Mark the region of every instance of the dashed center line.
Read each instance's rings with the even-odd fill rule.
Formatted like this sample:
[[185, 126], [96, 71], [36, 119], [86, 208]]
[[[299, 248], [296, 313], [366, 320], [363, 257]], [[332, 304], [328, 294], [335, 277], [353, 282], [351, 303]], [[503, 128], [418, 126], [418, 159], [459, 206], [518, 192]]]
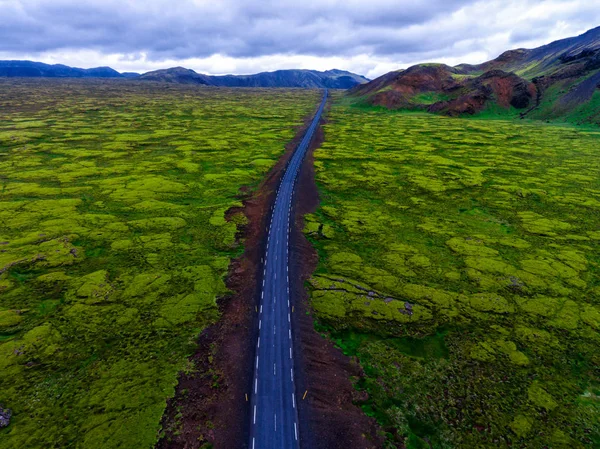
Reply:
[[[250, 433], [252, 449], [277, 449], [281, 448], [298, 449], [298, 419], [295, 394], [291, 321], [289, 273], [290, 232], [292, 223], [291, 214], [292, 202], [299, 169], [323, 110], [326, 99], [326, 92], [318, 111], [298, 148], [286, 165], [285, 172], [277, 188], [275, 201], [271, 209], [270, 223], [267, 228], [266, 252], [261, 259], [263, 266], [263, 275], [260, 299], [260, 306], [253, 394], [251, 404], [253, 408], [253, 419]], [[285, 346], [282, 346], [286, 327], [288, 331], [288, 344], [289, 358], [285, 357]], [[292, 396], [292, 409], [289, 408], [289, 400], [281, 401], [282, 394]], [[272, 307], [267, 307], [263, 316], [263, 305], [266, 297]], [[269, 363], [273, 363], [273, 376], [268, 376]], [[258, 387], [259, 373], [261, 377], [261, 396], [258, 395]], [[286, 380], [284, 373], [289, 368], [290, 378]], [[274, 246], [270, 246], [271, 236], [275, 241]], [[262, 320], [266, 320], [264, 332], [262, 328]], [[280, 424], [277, 419], [278, 415], [283, 418]], [[267, 331], [273, 325], [273, 334]], [[277, 303], [277, 295], [283, 300]], [[292, 423], [294, 427], [293, 437], [291, 431]], [[261, 348], [261, 335], [263, 338], [263, 345]], [[284, 319], [287, 312], [287, 325]], [[281, 376], [277, 375], [278, 366]], [[273, 421], [268, 417], [273, 415]]]

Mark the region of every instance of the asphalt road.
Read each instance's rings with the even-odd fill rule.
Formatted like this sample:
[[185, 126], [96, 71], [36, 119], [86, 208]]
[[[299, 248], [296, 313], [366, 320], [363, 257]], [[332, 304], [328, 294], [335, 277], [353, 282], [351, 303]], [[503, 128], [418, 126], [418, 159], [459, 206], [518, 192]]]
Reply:
[[251, 398], [250, 449], [293, 449], [299, 447], [299, 427], [296, 394], [294, 380], [294, 358], [292, 332], [289, 279], [289, 241], [292, 200], [296, 179], [328, 97], [325, 89], [321, 104], [300, 144], [290, 160], [279, 186], [269, 226], [265, 256], [260, 304], [258, 312], [259, 329], [254, 366], [254, 374]]

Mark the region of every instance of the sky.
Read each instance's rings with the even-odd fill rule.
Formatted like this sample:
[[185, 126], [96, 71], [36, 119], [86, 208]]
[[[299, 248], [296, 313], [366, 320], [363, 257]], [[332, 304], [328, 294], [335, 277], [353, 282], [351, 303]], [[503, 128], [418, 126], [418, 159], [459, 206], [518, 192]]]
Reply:
[[390, 71], [424, 62], [461, 63], [478, 63], [494, 58], [504, 51], [513, 48], [533, 48], [558, 39], [578, 35], [600, 24], [600, 0], [305, 0], [299, 1], [269, 0], [0, 0], [0, 59], [24, 59], [82, 67], [110, 66], [119, 71], [143, 72], [182, 65], [205, 74], [245, 74], [292, 68], [323, 70], [338, 68], [374, 78]]

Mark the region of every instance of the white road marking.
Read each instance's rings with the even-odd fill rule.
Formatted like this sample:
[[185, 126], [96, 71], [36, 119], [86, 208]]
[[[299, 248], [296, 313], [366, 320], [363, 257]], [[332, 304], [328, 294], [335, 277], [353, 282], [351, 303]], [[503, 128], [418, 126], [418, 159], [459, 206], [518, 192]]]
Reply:
[[261, 320], [259, 320], [259, 331], [261, 328]]
[[261, 293], [261, 299], [264, 299], [264, 289]]
[[[294, 188], [302, 165], [303, 158], [307, 152], [308, 144], [316, 127], [314, 122], [304, 137], [299, 149], [286, 164], [286, 170], [277, 187], [276, 198], [270, 209], [271, 213], [267, 239], [266, 251], [263, 260], [261, 256], [261, 263], [264, 259], [263, 276], [263, 288], [260, 299], [264, 301], [266, 280], [266, 270], [270, 248], [270, 237], [275, 236], [277, 248], [274, 248], [275, 268], [278, 263], [278, 250], [280, 243], [285, 246], [285, 258], [282, 253], [282, 262], [286, 267], [288, 319], [288, 336], [290, 340], [289, 351], [290, 360], [293, 360], [293, 349], [291, 345], [291, 322], [289, 272], [290, 237], [291, 229], [291, 201], [295, 196]], [[262, 333], [262, 303], [261, 301], [259, 320], [259, 334], [256, 346], [260, 347], [260, 337]], [[257, 353], [256, 358], [256, 369], [254, 394], [257, 394], [259, 358]], [[276, 297], [272, 292], [273, 300], [272, 313], [281, 313], [275, 307]], [[278, 271], [276, 267], [272, 272], [273, 276], [269, 282], [276, 282]], [[298, 422], [294, 420], [295, 438], [298, 442]], [[284, 208], [286, 203], [288, 204], [288, 217], [279, 213]], [[256, 424], [257, 405], [254, 405], [254, 424]], [[291, 382], [294, 382], [293, 365], [290, 369]], [[274, 419], [275, 432], [277, 430], [277, 416], [275, 412]], [[293, 408], [296, 408], [294, 391], [292, 395]], [[280, 340], [274, 338], [273, 345], [280, 344]], [[255, 437], [252, 437], [252, 449], [255, 449]], [[273, 373], [276, 377], [276, 363], [274, 363]], [[276, 328], [274, 324], [273, 331], [276, 337]], [[283, 233], [287, 227], [287, 234]], [[281, 235], [283, 242], [279, 242]]]

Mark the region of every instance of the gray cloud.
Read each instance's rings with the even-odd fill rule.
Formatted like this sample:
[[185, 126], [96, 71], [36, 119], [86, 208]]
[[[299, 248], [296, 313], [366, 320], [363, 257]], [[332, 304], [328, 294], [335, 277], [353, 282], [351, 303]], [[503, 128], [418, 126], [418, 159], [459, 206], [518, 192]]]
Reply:
[[524, 44], [553, 37], [558, 26], [562, 32], [582, 31], [595, 25], [600, 19], [598, 0], [428, 0], [311, 0], [300, 2], [277, 0], [34, 0], [0, 0], [0, 53], [15, 55], [49, 54], [53, 52], [92, 50], [102, 54], [120, 54], [123, 60], [133, 60], [143, 53], [146, 61], [179, 60], [209, 57], [216, 54], [236, 58], [256, 58], [274, 55], [302, 55], [326, 58], [341, 57], [349, 58], [361, 54], [398, 61], [403, 64], [437, 58], [451, 58], [474, 53], [499, 53], [503, 46]]
[[[446, 15], [470, 3], [468, 0], [396, 1], [379, 0], [369, 1], [326, 1], [290, 2], [266, 0], [232, 1], [162, 1], [150, 0], [142, 2], [89, 0], [76, 2], [63, 0], [53, 1], [10, 0], [6, 2], [0, 1], [0, 13], [4, 23], [0, 31], [0, 50], [7, 51], [40, 52], [63, 48], [91, 48], [124, 53], [143, 51], [156, 58], [169, 58], [203, 57], [218, 53], [241, 57], [292, 52], [319, 55], [351, 54], [358, 48], [379, 48], [387, 50], [390, 46], [379, 44], [377, 36], [381, 31], [390, 33]], [[410, 42], [411, 51], [418, 50], [419, 42]], [[394, 51], [404, 51], [402, 42]]]

